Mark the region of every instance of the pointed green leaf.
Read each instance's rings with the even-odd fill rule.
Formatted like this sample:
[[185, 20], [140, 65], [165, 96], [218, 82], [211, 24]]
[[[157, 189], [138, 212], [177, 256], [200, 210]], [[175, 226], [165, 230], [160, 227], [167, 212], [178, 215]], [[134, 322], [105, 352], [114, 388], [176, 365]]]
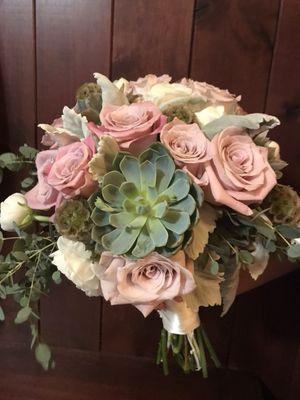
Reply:
[[123, 182], [125, 182], [125, 179], [123, 175], [118, 171], [111, 171], [106, 174], [105, 175], [103, 179], [103, 187], [109, 184], [112, 184], [118, 187], [120, 187]]
[[17, 314], [14, 322], [16, 323], [14, 324], [19, 324], [23, 323], [28, 320], [28, 319], [31, 314], [31, 307], [27, 306], [25, 307], [20, 309]]
[[189, 214], [185, 212], [173, 211], [169, 210], [166, 214], [162, 220], [162, 222], [166, 228], [178, 234], [179, 235], [183, 233], [188, 229], [190, 225], [190, 221]]
[[108, 234], [103, 236], [102, 241], [103, 246], [114, 254], [123, 254], [128, 252], [134, 244], [142, 228], [135, 228], [135, 229], [127, 227], [121, 230], [117, 229]]
[[139, 190], [140, 188], [140, 169], [138, 160], [134, 157], [130, 156], [127, 156], [123, 158], [123, 159], [120, 163], [120, 167], [121, 171], [125, 177], [128, 182], [133, 182]]
[[147, 230], [146, 225], [141, 231], [137, 239], [136, 244], [133, 250], [132, 251], [132, 255], [138, 258], [141, 258], [146, 256], [150, 253], [155, 249], [155, 244], [149, 234]]
[[175, 170], [175, 165], [173, 161], [170, 157], [165, 155], [160, 157], [156, 160], [157, 175], [156, 182], [156, 187], [159, 193], [167, 189], [173, 177]]
[[124, 199], [124, 197], [122, 193], [120, 193], [119, 189], [117, 186], [110, 184], [102, 188], [102, 195], [105, 201], [112, 204], [112, 205], [121, 206]]
[[92, 222], [93, 221], [97, 226], [101, 227], [105, 226], [109, 224], [109, 213], [107, 212], [102, 211], [95, 207], [91, 215]]
[[120, 192], [126, 197], [133, 200], [138, 196], [139, 196], [139, 192], [136, 186], [133, 182], [124, 182], [120, 187]]
[[142, 163], [140, 167], [141, 171], [141, 183], [142, 187], [155, 187], [156, 181], [156, 170], [154, 164], [149, 161], [146, 161]]
[[153, 242], [154, 242], [155, 246], [156, 247], [166, 246], [168, 239], [168, 233], [166, 229], [159, 219], [149, 218], [147, 222], [148, 231]]
[[174, 233], [176, 232], [168, 231], [168, 235], [169, 235], [168, 239], [167, 246], [168, 247], [172, 249], [176, 248], [182, 244], [184, 237], [184, 236], [182, 233], [181, 235]]
[[135, 219], [135, 215], [124, 212], [119, 212], [121, 213], [111, 214], [109, 217], [109, 223], [115, 227], [118, 228], [123, 228], [125, 227]]
[[161, 201], [165, 200], [172, 204], [177, 202], [181, 200], [187, 196], [189, 192], [190, 188], [190, 186], [186, 179], [181, 178], [177, 180], [163, 192], [159, 195], [158, 200]]
[[171, 209], [174, 210], [185, 211], [190, 215], [192, 215], [195, 210], [196, 204], [196, 203], [193, 197], [190, 194], [182, 200], [177, 203], [173, 205], [172, 205]]
[[44, 343], [38, 343], [38, 344], [35, 349], [35, 354], [36, 360], [40, 363], [44, 370], [48, 370], [50, 361], [51, 359], [51, 351], [49, 347], [49, 346]]

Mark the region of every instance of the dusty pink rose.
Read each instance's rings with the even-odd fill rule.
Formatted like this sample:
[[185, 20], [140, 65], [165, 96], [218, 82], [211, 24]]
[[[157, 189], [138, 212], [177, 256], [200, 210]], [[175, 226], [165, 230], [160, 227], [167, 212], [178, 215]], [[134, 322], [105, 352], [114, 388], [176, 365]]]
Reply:
[[156, 140], [157, 135], [166, 122], [166, 117], [162, 115], [160, 110], [150, 102], [142, 102], [128, 105], [119, 106], [107, 105], [103, 107], [100, 114], [100, 118], [102, 125], [98, 126], [91, 122], [88, 125], [90, 130], [99, 136], [105, 135], [109, 135], [115, 138], [121, 149], [136, 154], [143, 150]]
[[230, 127], [225, 129], [214, 137], [211, 143], [214, 155], [212, 163], [206, 166], [206, 171], [208, 175], [210, 183], [209, 187], [214, 200], [218, 203], [224, 204], [243, 214], [251, 215], [252, 211], [246, 204], [260, 203], [267, 195], [276, 184], [276, 177], [275, 173], [268, 162], [268, 152], [267, 148], [257, 146], [246, 132], [239, 128], [235, 127]]
[[209, 104], [216, 105], [224, 105], [226, 113], [233, 113], [237, 110], [238, 104], [238, 100], [240, 102], [241, 96], [236, 97], [235, 95], [231, 94], [228, 90], [222, 89], [212, 85], [205, 82], [201, 82], [195, 81], [191, 79], [183, 78], [180, 83], [192, 89], [193, 90], [193, 94], [202, 96]]
[[36, 186], [25, 195], [29, 206], [34, 209], [48, 209], [54, 206], [58, 206], [61, 201], [65, 198], [71, 198], [80, 195], [85, 197], [89, 197], [95, 189], [95, 182], [88, 171], [88, 164], [92, 157], [95, 151], [94, 147], [89, 145], [91, 141], [89, 140], [85, 142], [77, 142], [61, 147], [57, 150], [48, 150], [38, 153], [36, 162], [38, 177], [38, 182]]
[[48, 182], [48, 176], [51, 169], [54, 163], [57, 154], [57, 150], [46, 150], [38, 153], [36, 157], [36, 162], [38, 181], [37, 185], [32, 189], [28, 192], [27, 192], [25, 196], [29, 206], [33, 209], [44, 210], [50, 209], [58, 203], [60, 198], [62, 198], [57, 190], [51, 186]]
[[192, 273], [177, 262], [163, 256], [157, 253], [152, 253], [143, 259], [133, 260], [120, 256], [115, 256], [109, 252], [103, 252], [100, 259], [99, 265], [95, 267], [95, 273], [100, 278], [103, 294], [105, 299], [110, 301], [112, 305], [123, 304], [131, 304], [140, 310], [145, 317], [166, 300], [170, 300], [188, 293], [195, 289], [195, 283]]
[[153, 86], [159, 83], [169, 83], [172, 79], [169, 75], [165, 74], [161, 75], [162, 76], [157, 76], [153, 74], [149, 74], [144, 77], [138, 78], [138, 80], [136, 81], [130, 81], [129, 84], [132, 91], [132, 94], [135, 95], [144, 97]]
[[176, 118], [174, 120], [164, 126], [160, 135], [160, 140], [170, 152], [176, 164], [188, 173], [197, 184], [204, 185], [208, 184], [208, 179], [205, 170], [205, 163], [212, 158], [210, 141], [205, 136], [197, 124], [187, 124]]

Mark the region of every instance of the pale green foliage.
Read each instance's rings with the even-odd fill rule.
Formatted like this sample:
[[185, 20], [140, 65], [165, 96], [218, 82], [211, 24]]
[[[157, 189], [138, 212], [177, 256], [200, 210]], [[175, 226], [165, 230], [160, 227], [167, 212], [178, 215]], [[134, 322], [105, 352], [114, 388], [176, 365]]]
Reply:
[[137, 158], [125, 153], [119, 153], [115, 158], [112, 171], [108, 172], [103, 178], [100, 192], [89, 200], [94, 209], [91, 217], [95, 225], [92, 232], [92, 237], [98, 244], [98, 252], [105, 248], [115, 254], [125, 254], [138, 258], [144, 257], [155, 249], [164, 254], [172, 254], [185, 244], [190, 235], [189, 231], [196, 219], [197, 215], [196, 204], [201, 205], [202, 199], [202, 191], [191, 185], [189, 178], [182, 170], [176, 170], [174, 162], [162, 145], [155, 143]]

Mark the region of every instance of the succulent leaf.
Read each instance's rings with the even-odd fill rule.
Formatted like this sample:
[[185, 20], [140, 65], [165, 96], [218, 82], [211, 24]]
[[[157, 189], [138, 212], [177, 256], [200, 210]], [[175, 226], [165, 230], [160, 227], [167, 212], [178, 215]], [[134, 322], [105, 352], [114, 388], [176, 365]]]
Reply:
[[170, 255], [177, 252], [190, 238], [192, 226], [197, 219], [198, 213], [197, 209], [203, 200], [202, 190], [196, 191], [185, 172], [176, 169], [174, 162], [165, 147], [157, 142], [152, 145], [137, 158], [125, 153], [118, 153], [113, 162], [113, 170], [109, 172], [103, 177], [97, 197], [90, 201], [90, 204], [94, 203], [92, 217], [95, 226], [92, 232], [92, 239], [97, 242], [97, 249], [104, 248], [115, 254], [123, 254], [136, 258], [142, 258], [154, 250], [166, 255]]

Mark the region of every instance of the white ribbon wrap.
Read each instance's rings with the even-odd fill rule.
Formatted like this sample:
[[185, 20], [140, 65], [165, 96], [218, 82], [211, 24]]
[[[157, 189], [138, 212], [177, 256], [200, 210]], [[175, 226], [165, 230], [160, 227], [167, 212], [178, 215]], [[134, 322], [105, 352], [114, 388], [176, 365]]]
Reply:
[[158, 311], [162, 320], [164, 329], [168, 332], [172, 334], [184, 335], [191, 333], [200, 326], [200, 321], [198, 313], [188, 308], [185, 302], [178, 302], [171, 300], [173, 301], [166, 301], [164, 309]]

